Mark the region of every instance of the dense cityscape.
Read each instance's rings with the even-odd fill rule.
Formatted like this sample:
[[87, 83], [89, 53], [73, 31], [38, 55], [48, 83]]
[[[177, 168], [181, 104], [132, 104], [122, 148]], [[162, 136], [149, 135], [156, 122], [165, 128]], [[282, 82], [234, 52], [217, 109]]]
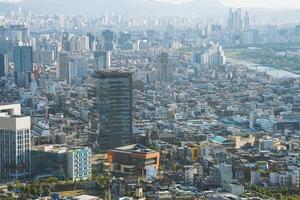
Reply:
[[0, 11], [0, 200], [22, 199], [53, 200], [200, 200], [300, 200], [300, 21], [276, 20], [258, 14], [244, 8], [226, 8], [226, 14], [220, 17], [202, 17], [196, 13], [159, 16], [133, 16], [107, 11], [97, 16], [41, 13], [32, 12], [17, 6], [6, 12]]

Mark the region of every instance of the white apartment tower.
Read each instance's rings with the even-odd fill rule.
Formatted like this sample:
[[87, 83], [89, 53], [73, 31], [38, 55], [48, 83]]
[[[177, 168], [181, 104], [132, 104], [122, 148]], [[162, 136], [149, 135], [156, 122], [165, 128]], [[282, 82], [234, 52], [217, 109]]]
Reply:
[[30, 128], [31, 126], [30, 117], [26, 117], [21, 115], [21, 108], [20, 104], [15, 104], [11, 105], [0, 105], [0, 180], [18, 180], [23, 179], [31, 175], [31, 137]]

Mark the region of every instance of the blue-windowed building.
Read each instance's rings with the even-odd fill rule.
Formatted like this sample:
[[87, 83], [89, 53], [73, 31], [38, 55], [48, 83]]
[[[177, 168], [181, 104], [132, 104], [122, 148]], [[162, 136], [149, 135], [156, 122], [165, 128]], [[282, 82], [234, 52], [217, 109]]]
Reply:
[[74, 181], [77, 180], [86, 180], [90, 178], [91, 178], [92, 173], [91, 160], [92, 153], [90, 148], [86, 147], [72, 147], [74, 148], [69, 148], [67, 152], [67, 172], [68, 178]]

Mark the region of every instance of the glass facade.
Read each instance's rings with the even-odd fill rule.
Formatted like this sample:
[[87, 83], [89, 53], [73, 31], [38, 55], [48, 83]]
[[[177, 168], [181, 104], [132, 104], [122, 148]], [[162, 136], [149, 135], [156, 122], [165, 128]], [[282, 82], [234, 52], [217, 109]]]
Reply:
[[94, 74], [91, 86], [89, 92], [89, 96], [92, 101], [92, 105], [89, 118], [90, 124], [90, 128], [89, 139], [96, 150], [105, 150], [128, 144], [131, 142], [132, 126], [132, 75], [131, 73], [115, 71], [109, 72], [103, 71], [99, 71]]

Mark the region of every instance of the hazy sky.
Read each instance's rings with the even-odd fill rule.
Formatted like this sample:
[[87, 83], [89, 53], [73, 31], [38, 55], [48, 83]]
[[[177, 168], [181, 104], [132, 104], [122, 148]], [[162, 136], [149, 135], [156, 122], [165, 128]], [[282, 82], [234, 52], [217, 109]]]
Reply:
[[[219, 1], [223, 3], [223, 4], [227, 6], [242, 7], [259, 7], [278, 8], [300, 8], [300, 0], [205, 0], [208, 1]], [[161, 1], [177, 3], [189, 1], [194, 1], [192, 0], [158, 0], [156, 1]], [[11, 2], [14, 1], [21, 1], [19, 0], [0, 0], [1, 1]], [[42, 3], [43, 0], [41, 0]], [[54, 1], [56, 0], [52, 0]], [[119, 0], [121, 1], [123, 0]]]
[[[208, 1], [219, 1], [223, 3], [223, 4], [227, 6], [242, 7], [258, 7], [277, 8], [300, 8], [300, 0], [205, 0]], [[193, 1], [191, 0], [159, 0], [158, 1], [174, 2], [178, 2]]]

